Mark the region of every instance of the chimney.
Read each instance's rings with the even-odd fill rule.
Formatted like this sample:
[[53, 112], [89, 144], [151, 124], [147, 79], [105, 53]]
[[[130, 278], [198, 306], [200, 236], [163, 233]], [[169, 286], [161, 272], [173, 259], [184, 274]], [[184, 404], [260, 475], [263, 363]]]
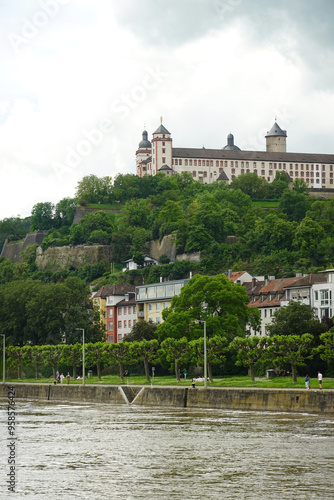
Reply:
[[252, 280], [252, 289], [254, 289], [256, 285], [257, 281], [256, 278], [253, 277]]
[[231, 279], [232, 277], [232, 271], [230, 268], [228, 271], [228, 278]]

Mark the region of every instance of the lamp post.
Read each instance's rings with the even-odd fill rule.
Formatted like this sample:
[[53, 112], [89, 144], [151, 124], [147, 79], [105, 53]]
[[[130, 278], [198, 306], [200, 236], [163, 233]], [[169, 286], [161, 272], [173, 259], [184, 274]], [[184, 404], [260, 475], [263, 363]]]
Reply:
[[204, 387], [207, 388], [207, 355], [206, 336], [206, 321], [203, 321], [204, 325]]
[[0, 334], [3, 338], [3, 385], [5, 382], [5, 336], [4, 334]]
[[82, 328], [76, 328], [76, 330], [78, 330], [82, 331], [83, 341], [83, 351], [82, 355], [83, 363], [83, 385], [85, 385], [85, 342], [84, 329]]

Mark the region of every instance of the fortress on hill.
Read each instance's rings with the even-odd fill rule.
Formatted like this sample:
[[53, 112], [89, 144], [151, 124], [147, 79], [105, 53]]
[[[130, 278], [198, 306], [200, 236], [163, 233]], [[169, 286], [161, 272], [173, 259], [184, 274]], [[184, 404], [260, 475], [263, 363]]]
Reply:
[[153, 134], [152, 139], [148, 141], [148, 133], [144, 129], [136, 154], [136, 171], [138, 176], [155, 175], [160, 171], [169, 177], [175, 173], [189, 172], [194, 179], [204, 184], [209, 184], [218, 180], [230, 183], [238, 175], [246, 173], [255, 173], [269, 182], [274, 180], [277, 171], [285, 171], [292, 181], [296, 179], [303, 179], [311, 190], [334, 191], [334, 179], [333, 174], [334, 154], [289, 153], [286, 146], [287, 131], [281, 129], [276, 121], [265, 137], [266, 143], [266, 151], [243, 151], [234, 144], [234, 137], [231, 133], [227, 137], [227, 143], [224, 147], [217, 149], [173, 147], [173, 140], [170, 133], [163, 124], [161, 119], [161, 124]]

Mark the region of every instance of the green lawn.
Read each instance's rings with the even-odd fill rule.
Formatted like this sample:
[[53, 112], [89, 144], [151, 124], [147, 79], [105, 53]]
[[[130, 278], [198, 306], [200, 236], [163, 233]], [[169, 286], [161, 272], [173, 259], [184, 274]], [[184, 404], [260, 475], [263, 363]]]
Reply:
[[124, 207], [122, 205], [114, 204], [115, 205], [103, 204], [87, 204], [87, 208], [91, 209], [106, 210], [120, 210]]
[[[298, 377], [296, 384], [293, 384], [291, 377], [279, 377], [270, 379], [260, 378], [256, 378], [253, 384], [248, 377], [235, 376], [235, 377], [214, 378], [213, 383], [208, 383], [208, 387], [244, 387], [287, 388], [305, 388], [304, 377]], [[154, 386], [172, 385], [177, 386], [191, 386], [192, 378], [182, 379], [178, 383], [174, 376], [166, 376], [162, 377], [154, 377]], [[97, 376], [85, 377], [85, 384], [93, 384], [122, 385], [120, 377], [115, 375], [102, 376], [101, 381], [98, 381]], [[132, 375], [125, 377], [124, 386], [128, 383], [131, 385], [150, 385], [144, 376]], [[27, 383], [42, 383], [53, 384], [53, 378], [41, 378], [37, 380], [33, 378], [30, 379], [9, 379], [5, 382], [18, 383], [18, 382]], [[323, 389], [334, 389], [334, 378], [328, 379], [323, 379]], [[311, 386], [313, 390], [319, 387], [317, 379], [311, 379]], [[82, 380], [71, 380], [70, 384], [82, 384]], [[196, 382], [197, 387], [203, 386], [204, 382]], [[66, 380], [62, 383], [66, 385]]]

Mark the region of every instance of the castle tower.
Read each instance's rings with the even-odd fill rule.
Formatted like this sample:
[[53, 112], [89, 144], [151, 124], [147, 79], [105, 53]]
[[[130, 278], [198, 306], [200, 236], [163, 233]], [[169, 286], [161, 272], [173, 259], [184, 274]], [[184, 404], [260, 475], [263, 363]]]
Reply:
[[152, 175], [156, 175], [157, 172], [162, 166], [167, 165], [172, 169], [172, 140], [170, 132], [166, 129], [162, 123], [162, 117], [161, 119], [161, 123], [157, 130], [153, 133], [152, 146]]
[[138, 148], [136, 152], [136, 165], [137, 175], [141, 177], [143, 174], [143, 172], [141, 172], [141, 164], [143, 161], [148, 159], [151, 155], [152, 146], [150, 141], [148, 139], [148, 134], [146, 130], [144, 130], [142, 134], [142, 139], [139, 144]]
[[266, 139], [266, 152], [286, 152], [286, 142], [287, 132], [279, 127], [276, 121], [275, 122], [271, 129], [267, 132]]

